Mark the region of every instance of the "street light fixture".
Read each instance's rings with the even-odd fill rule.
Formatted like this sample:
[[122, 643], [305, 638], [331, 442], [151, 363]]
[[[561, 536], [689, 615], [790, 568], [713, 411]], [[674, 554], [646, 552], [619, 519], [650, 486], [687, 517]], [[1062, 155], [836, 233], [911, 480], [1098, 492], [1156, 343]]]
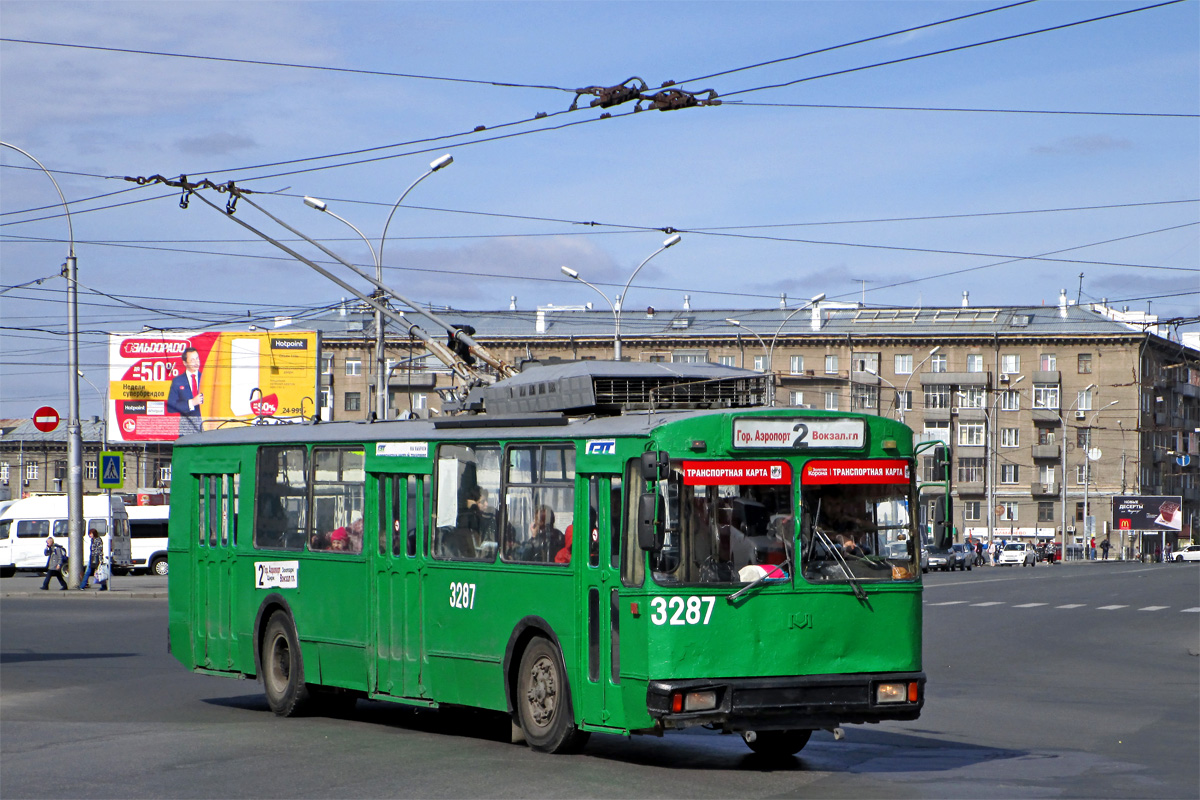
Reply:
[[[902, 391], [907, 393], [909, 383], [913, 375], [917, 374], [922, 366], [934, 355], [940, 351], [941, 346], [937, 345], [928, 351], [927, 356], [913, 368], [913, 370], [909, 375], [904, 384]], [[901, 424], [905, 422], [904, 412], [902, 408], [900, 412], [900, 418]]]
[[[305, 196], [303, 200], [306, 205], [320, 212], [325, 213], [342, 222], [356, 232], [368, 246], [375, 264], [377, 283], [382, 284], [383, 280], [382, 265], [383, 251], [388, 228], [394, 214], [409, 192], [423, 180], [437, 171], [453, 163], [453, 157], [448, 153], [430, 163], [429, 169], [421, 175], [408, 186], [393, 205], [382, 232], [378, 248], [374, 247], [369, 239], [354, 225], [344, 218], [329, 209], [326, 202], [315, 197]], [[376, 418], [383, 421], [387, 418], [388, 400], [385, 349], [385, 322], [382, 311], [377, 308], [374, 314], [376, 337], [374, 359], [376, 363]], [[377, 287], [371, 294], [384, 303], [383, 290]]]
[[1084, 513], [1085, 549], [1087, 545], [1087, 523], [1089, 515], [1090, 463], [1092, 459], [1090, 453], [1091, 449], [1090, 442], [1090, 435], [1092, 426], [1096, 418], [1103, 411], [1119, 402], [1119, 400], [1114, 400], [1092, 413], [1085, 431], [1084, 466]]
[[[1062, 552], [1060, 557], [1063, 561], [1067, 560], [1068, 551], [1067, 546], [1067, 525], [1068, 517], [1067, 494], [1067, 429], [1066, 416], [1061, 414], [1056, 410], [1052, 410], [1059, 419], [1062, 433], [1061, 452], [1061, 484], [1060, 488], [1062, 512]], [[1079, 401], [1081, 395], [1096, 387], [1096, 383], [1091, 383], [1078, 393], [1075, 401], [1068, 409], [1068, 414], [1073, 410]], [[1061, 399], [1059, 404], [1061, 408]]]
[[[987, 467], [987, 494], [986, 499], [987, 507], [987, 546], [991, 548], [994, 540], [995, 518], [995, 471], [998, 454], [995, 438], [997, 407], [1001, 392], [996, 391], [988, 409], [985, 409], [985, 416], [988, 427], [988, 439], [989, 447]], [[1009, 392], [1026, 377], [1022, 375], [1008, 385]]]
[[622, 294], [616, 296], [615, 302], [594, 285], [583, 279], [576, 270], [563, 266], [559, 270], [566, 276], [579, 281], [601, 295], [609, 305], [614, 316], [614, 361], [621, 361], [620, 318], [624, 297], [637, 274], [649, 261], [660, 253], [681, 241], [681, 235], [675, 234], [664, 241], [662, 246], [645, 258], [632, 273], [623, 290]]

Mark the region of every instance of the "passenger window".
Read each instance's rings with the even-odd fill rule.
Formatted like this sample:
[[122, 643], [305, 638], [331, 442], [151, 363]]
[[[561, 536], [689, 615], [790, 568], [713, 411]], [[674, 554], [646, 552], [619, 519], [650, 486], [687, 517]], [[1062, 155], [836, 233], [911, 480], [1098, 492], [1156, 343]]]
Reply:
[[[588, 539], [589, 566], [595, 567], [599, 565], [599, 479], [593, 476], [589, 481], [589, 517], [586, 532]], [[570, 536], [568, 535], [567, 548], [571, 546]]]
[[621, 499], [622, 480], [620, 476], [614, 476], [611, 481], [610, 498], [610, 514], [609, 518], [610, 530], [610, 566], [615, 569], [620, 567], [620, 551], [624, 518], [622, 512]]
[[508, 472], [503, 513], [504, 519], [504, 560], [518, 562], [567, 564], [570, 560], [570, 549], [567, 545], [565, 530], [573, 528], [575, 474], [574, 447], [567, 445], [536, 445], [510, 448], [508, 452]]
[[50, 532], [50, 524], [49, 520], [18, 520], [16, 538], [46, 538]]
[[4, 540], [9, 539], [11, 527], [11, 520], [0, 521], [0, 540]]
[[69, 534], [69, 529], [68, 520], [55, 520], [53, 523], [53, 527], [52, 534], [57, 538], [67, 537]]
[[302, 447], [264, 447], [259, 450], [257, 468], [254, 531], [254, 546], [267, 549], [302, 550], [307, 526], [307, 487], [306, 450]]
[[95, 529], [100, 535], [107, 535], [108, 531], [108, 520], [101, 518], [99, 519], [92, 519], [87, 522], [87, 530]]
[[627, 464], [624, 481], [630, 488], [624, 506], [621, 510], [619, 516], [623, 521], [622, 536], [624, 540], [624, 548], [621, 554], [621, 575], [623, 586], [640, 587], [644, 584], [646, 556], [637, 543], [637, 528], [638, 488], [645, 485], [640, 476], [640, 469], [637, 461], [631, 459]]
[[437, 483], [433, 556], [438, 559], [459, 560], [494, 561], [497, 549], [497, 515], [493, 504], [500, 493], [501, 451], [498, 445], [443, 445], [438, 448]]
[[309, 550], [321, 552], [339, 552], [357, 554], [362, 552], [363, 542], [365, 477], [363, 451], [346, 448], [314, 448], [312, 456], [313, 472], [312, 483], [313, 491], [312, 528], [309, 541]]

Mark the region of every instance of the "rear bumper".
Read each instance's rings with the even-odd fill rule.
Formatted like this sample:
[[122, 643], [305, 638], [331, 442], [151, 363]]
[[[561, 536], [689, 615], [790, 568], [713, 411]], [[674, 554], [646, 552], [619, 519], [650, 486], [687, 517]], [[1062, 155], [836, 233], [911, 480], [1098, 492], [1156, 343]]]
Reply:
[[[665, 729], [676, 729], [708, 724], [731, 731], [828, 728], [840, 725], [917, 719], [923, 706], [926, 677], [923, 672], [871, 673], [760, 678], [706, 679], [668, 681], [651, 681], [647, 690], [647, 706], [650, 715]], [[677, 693], [716, 691], [716, 709], [694, 712], [672, 712], [672, 700]], [[879, 683], [918, 683], [917, 702], [879, 703], [875, 701], [875, 688]]]

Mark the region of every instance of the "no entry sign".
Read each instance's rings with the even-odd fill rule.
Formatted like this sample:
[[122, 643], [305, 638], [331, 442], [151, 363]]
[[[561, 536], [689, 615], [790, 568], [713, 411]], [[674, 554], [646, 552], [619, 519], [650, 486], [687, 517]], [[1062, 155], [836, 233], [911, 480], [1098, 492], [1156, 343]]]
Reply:
[[52, 407], [46, 406], [36, 410], [33, 416], [33, 422], [37, 430], [41, 432], [50, 432], [56, 429], [60, 421], [60, 417], [56, 409]]

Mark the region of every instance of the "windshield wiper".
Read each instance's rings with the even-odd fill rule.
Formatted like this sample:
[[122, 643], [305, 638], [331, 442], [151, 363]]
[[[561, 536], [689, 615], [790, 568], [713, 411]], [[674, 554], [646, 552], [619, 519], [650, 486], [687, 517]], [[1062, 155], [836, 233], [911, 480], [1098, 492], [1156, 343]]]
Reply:
[[867, 595], [859, 581], [852, 573], [842, 552], [818, 526], [814, 520], [812, 527], [814, 534], [814, 538], [819, 537], [822, 544], [843, 572], [855, 595], [858, 599], [863, 601], [867, 600]]
[[[732, 604], [741, 596], [765, 582], [769, 580], [778, 580], [781, 578], [772, 578], [770, 571], [764, 574], [733, 594], [726, 596], [727, 603]], [[791, 574], [788, 570], [791, 564], [792, 557], [790, 555], [782, 564], [777, 566], [783, 573], [783, 579], [786, 579]]]

